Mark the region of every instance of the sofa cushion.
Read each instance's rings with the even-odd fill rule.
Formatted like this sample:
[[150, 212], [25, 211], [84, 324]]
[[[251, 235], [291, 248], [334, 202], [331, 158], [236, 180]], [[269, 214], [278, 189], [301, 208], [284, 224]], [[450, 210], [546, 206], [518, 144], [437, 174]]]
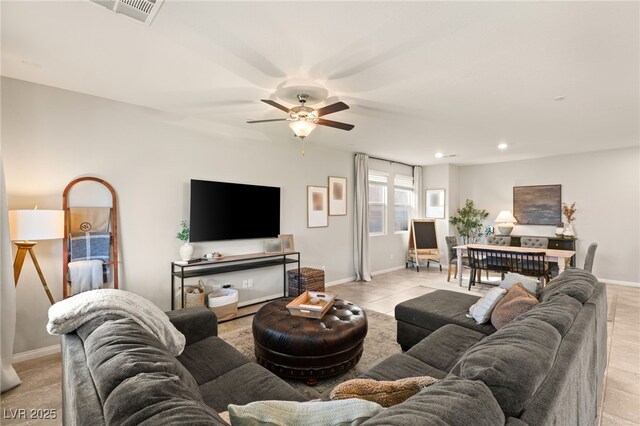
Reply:
[[383, 407], [389, 407], [403, 402], [410, 397], [416, 394], [422, 389], [433, 384], [439, 380], [429, 376], [423, 376], [419, 377], [412, 377], [391, 381], [379, 381], [371, 379], [353, 379], [339, 384], [330, 392], [330, 400], [338, 400], [354, 398], [362, 399], [380, 404]]
[[456, 426], [479, 425], [503, 425], [505, 420], [504, 414], [488, 388], [482, 382], [462, 379], [449, 375], [446, 379], [426, 388], [403, 403], [392, 407], [364, 422], [362, 426], [391, 425], [403, 426], [410, 425], [443, 425]]
[[203, 403], [198, 392], [188, 387], [177, 376], [159, 371], [158, 373], [142, 373], [126, 379], [119, 384], [108, 397], [104, 405], [104, 414], [107, 424], [118, 425], [147, 425], [151, 426], [183, 424], [196, 425], [223, 425], [227, 424], [209, 407]]
[[439, 379], [446, 377], [447, 373], [436, 368], [413, 357], [406, 354], [395, 354], [385, 359], [361, 375], [360, 377], [383, 381], [388, 380], [396, 380], [410, 377], [425, 376], [430, 376]]
[[543, 301], [549, 300], [555, 296], [561, 294], [571, 296], [583, 304], [589, 299], [598, 283], [597, 278], [587, 271], [576, 268], [568, 268], [561, 274], [552, 280], [543, 290], [540, 299]]
[[205, 403], [218, 412], [227, 410], [227, 405], [231, 403], [240, 404], [247, 404], [254, 401], [267, 399], [272, 400], [306, 401], [307, 399], [287, 383], [259, 365], [254, 363], [247, 363], [201, 385], [200, 390]]
[[103, 404], [114, 389], [122, 382], [141, 373], [165, 373], [179, 377], [183, 383], [197, 393], [199, 387], [191, 375], [178, 361], [160, 341], [131, 319], [120, 319], [103, 323], [92, 332], [85, 340], [85, 350], [87, 357], [87, 363], [95, 384], [100, 399]]
[[451, 370], [452, 374], [472, 380], [480, 380], [488, 386], [506, 415], [517, 417], [533, 397], [553, 365], [561, 340], [560, 335], [556, 329], [545, 322], [532, 318], [517, 321], [513, 321], [481, 341], [469, 350]]
[[496, 329], [500, 329], [509, 322], [520, 315], [528, 311], [536, 305], [538, 301], [522, 284], [516, 283], [515, 285], [511, 286], [504, 297], [498, 302], [491, 315], [491, 322]]
[[444, 290], [438, 290], [424, 295], [398, 304], [395, 309], [395, 318], [399, 321], [406, 322], [431, 331], [434, 331], [448, 324], [455, 324], [481, 332], [488, 335], [495, 332], [495, 328], [490, 324], [477, 324], [475, 320], [466, 316], [470, 306], [477, 302], [480, 298], [474, 295]]
[[218, 337], [208, 337], [187, 346], [181, 355], [177, 357], [178, 361], [192, 374], [198, 385], [206, 383], [242, 365], [251, 362], [247, 358], [226, 342]]
[[440, 328], [411, 348], [406, 354], [432, 366], [442, 371], [448, 372], [468, 349], [485, 337], [485, 334], [463, 327], [454, 324], [450, 324]]
[[583, 306], [580, 302], [571, 296], [559, 294], [555, 296], [551, 299], [540, 303], [527, 312], [519, 316], [518, 319], [533, 318], [546, 322], [551, 325], [564, 337], [567, 332], [573, 323], [576, 317]]
[[358, 399], [348, 399], [336, 401], [314, 401], [304, 402], [282, 401], [259, 401], [242, 406], [233, 404], [229, 405], [229, 413], [232, 425], [237, 426], [257, 426], [261, 425], [270, 426], [311, 425], [333, 425], [337, 426], [360, 425], [364, 421], [385, 410], [379, 404]]

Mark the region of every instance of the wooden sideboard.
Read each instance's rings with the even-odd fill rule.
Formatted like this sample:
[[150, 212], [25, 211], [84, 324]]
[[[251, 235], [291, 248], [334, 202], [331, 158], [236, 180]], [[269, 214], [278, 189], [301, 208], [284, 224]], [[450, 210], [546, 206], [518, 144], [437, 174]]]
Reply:
[[[547, 238], [549, 242], [547, 248], [552, 249], [567, 250], [576, 251], [576, 244], [577, 238], [564, 238], [545, 236], [537, 236], [511, 235], [511, 246], [521, 246], [521, 237], [543, 238]], [[575, 266], [575, 256], [573, 256], [570, 261], [571, 266]]]

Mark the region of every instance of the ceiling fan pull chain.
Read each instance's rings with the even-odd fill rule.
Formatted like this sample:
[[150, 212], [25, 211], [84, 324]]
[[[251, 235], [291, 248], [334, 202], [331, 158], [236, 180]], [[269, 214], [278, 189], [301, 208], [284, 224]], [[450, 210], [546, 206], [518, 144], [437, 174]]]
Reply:
[[305, 156], [304, 143], [304, 142], [306, 138], [301, 138], [301, 142], [302, 146], [301, 151], [301, 156]]

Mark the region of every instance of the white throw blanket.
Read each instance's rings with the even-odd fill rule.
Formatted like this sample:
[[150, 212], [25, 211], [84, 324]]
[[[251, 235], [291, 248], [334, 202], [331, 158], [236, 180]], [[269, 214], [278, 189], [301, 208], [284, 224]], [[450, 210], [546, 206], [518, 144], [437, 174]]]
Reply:
[[72, 332], [85, 323], [95, 318], [109, 314], [114, 314], [131, 319], [160, 340], [174, 356], [180, 355], [184, 349], [186, 341], [185, 336], [176, 329], [164, 312], [151, 302], [140, 296], [123, 290], [109, 289], [101, 289], [84, 292], [56, 303], [49, 308], [47, 330], [51, 334], [59, 335]]
[[69, 276], [71, 284], [71, 293], [74, 295], [89, 290], [99, 289], [103, 284], [103, 262], [100, 260], [83, 260], [79, 261], [68, 262]]

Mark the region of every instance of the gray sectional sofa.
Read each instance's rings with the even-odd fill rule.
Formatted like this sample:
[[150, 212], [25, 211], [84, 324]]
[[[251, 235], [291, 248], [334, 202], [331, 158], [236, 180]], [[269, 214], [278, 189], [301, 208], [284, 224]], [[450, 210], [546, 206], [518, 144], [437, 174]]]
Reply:
[[[400, 342], [409, 351], [387, 358], [363, 376], [383, 380], [429, 375], [443, 380], [361, 424], [366, 425], [453, 425], [594, 424], [606, 360], [606, 290], [592, 275], [571, 268], [547, 286], [538, 305], [499, 330], [478, 327], [452, 311], [448, 318], [443, 305], [428, 311], [429, 301], [423, 297], [403, 303], [396, 308]], [[151, 425], [178, 424], [224, 424], [216, 412], [224, 411], [229, 403], [239, 404], [268, 399], [303, 401], [304, 397], [285, 382], [245, 357], [218, 337], [215, 316], [205, 309], [192, 308], [168, 313], [172, 322], [188, 338], [184, 353], [176, 359], [153, 337], [131, 320], [115, 317], [106, 317], [90, 321], [74, 332], [63, 336], [63, 418], [65, 424], [147, 424]], [[463, 313], [478, 298], [462, 293], [435, 295], [464, 306]], [[410, 333], [401, 332], [401, 323], [409, 324]], [[420, 327], [426, 335], [416, 342]]]

